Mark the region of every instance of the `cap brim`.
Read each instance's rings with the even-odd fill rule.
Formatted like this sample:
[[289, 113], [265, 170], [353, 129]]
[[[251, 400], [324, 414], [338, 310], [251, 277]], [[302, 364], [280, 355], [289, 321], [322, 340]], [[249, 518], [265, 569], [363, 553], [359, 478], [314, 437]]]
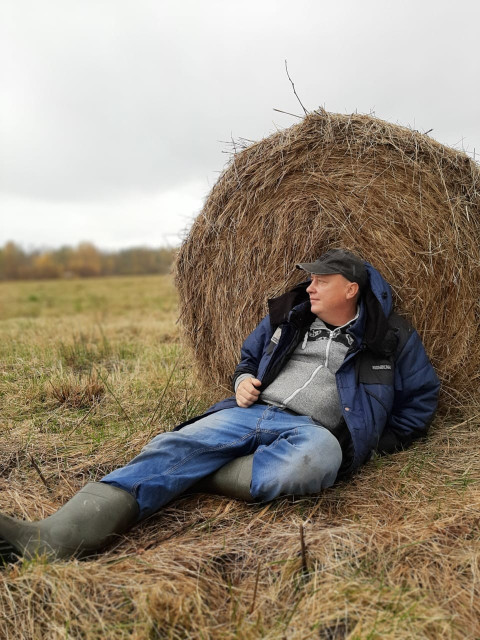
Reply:
[[321, 266], [317, 264], [313, 263], [299, 263], [301, 264], [296, 264], [296, 268], [301, 269], [307, 272], [311, 273], [315, 275], [325, 275], [336, 274], [340, 273], [340, 272], [332, 268], [325, 266]]

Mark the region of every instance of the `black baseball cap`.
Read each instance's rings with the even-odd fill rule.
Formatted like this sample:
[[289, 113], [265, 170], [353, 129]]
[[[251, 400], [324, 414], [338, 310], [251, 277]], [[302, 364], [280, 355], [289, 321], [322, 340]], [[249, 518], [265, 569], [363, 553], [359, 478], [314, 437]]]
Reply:
[[296, 267], [315, 275], [340, 274], [350, 281], [358, 283], [361, 291], [365, 288], [368, 279], [365, 264], [363, 260], [351, 252], [343, 249], [331, 249], [323, 254], [314, 263], [305, 263], [297, 264]]

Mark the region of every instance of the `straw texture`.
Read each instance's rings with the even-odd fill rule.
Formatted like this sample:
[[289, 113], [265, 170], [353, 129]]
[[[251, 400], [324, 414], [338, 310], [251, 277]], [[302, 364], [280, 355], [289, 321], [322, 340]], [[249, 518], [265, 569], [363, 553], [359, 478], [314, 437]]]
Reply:
[[266, 312], [266, 299], [281, 293], [304, 278], [294, 264], [313, 260], [328, 248], [345, 246], [373, 264], [393, 286], [396, 308], [408, 317], [418, 330], [442, 381], [443, 407], [471, 406], [479, 404], [480, 368], [480, 166], [466, 154], [439, 144], [424, 134], [365, 115], [330, 114], [322, 110], [307, 115], [300, 123], [235, 152], [212, 190], [179, 251], [175, 267], [176, 284], [179, 292], [181, 321], [187, 343], [194, 355], [200, 377], [209, 385], [228, 387], [242, 341]]

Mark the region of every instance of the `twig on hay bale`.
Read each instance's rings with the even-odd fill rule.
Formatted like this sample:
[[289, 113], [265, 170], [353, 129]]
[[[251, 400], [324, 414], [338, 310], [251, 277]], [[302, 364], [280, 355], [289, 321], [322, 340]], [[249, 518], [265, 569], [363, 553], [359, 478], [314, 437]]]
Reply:
[[241, 342], [266, 312], [265, 301], [302, 280], [302, 274], [294, 268], [297, 262], [311, 261], [328, 248], [341, 246], [353, 250], [380, 270], [393, 287], [397, 309], [406, 315], [418, 330], [443, 383], [444, 407], [478, 406], [480, 382], [480, 166], [468, 155], [440, 144], [424, 134], [365, 115], [330, 114], [322, 110], [309, 114], [299, 123], [236, 152], [212, 190], [179, 252], [175, 267], [176, 283], [179, 291], [181, 319], [187, 343], [193, 351], [200, 375], [208, 385], [230, 386], [230, 377], [238, 359]]

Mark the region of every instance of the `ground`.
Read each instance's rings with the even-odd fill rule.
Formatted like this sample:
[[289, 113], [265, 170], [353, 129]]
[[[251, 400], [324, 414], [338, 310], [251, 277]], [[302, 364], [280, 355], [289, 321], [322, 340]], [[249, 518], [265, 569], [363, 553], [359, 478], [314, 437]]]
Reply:
[[[226, 498], [200, 494], [185, 496], [127, 534], [105, 552], [90, 560], [48, 563], [43, 558], [11, 564], [0, 570], [0, 638], [4, 639], [231, 638], [403, 639], [480, 638], [480, 561], [480, 415], [468, 408], [461, 414], [437, 417], [428, 440], [394, 456], [373, 459], [353, 478], [315, 497], [279, 499], [268, 505], [249, 505]], [[202, 410], [224, 390], [200, 390], [189, 355], [181, 348], [173, 283], [168, 276], [63, 281], [0, 283], [0, 508], [7, 514], [32, 519], [48, 516], [84, 485], [130, 459], [155, 434]]]

